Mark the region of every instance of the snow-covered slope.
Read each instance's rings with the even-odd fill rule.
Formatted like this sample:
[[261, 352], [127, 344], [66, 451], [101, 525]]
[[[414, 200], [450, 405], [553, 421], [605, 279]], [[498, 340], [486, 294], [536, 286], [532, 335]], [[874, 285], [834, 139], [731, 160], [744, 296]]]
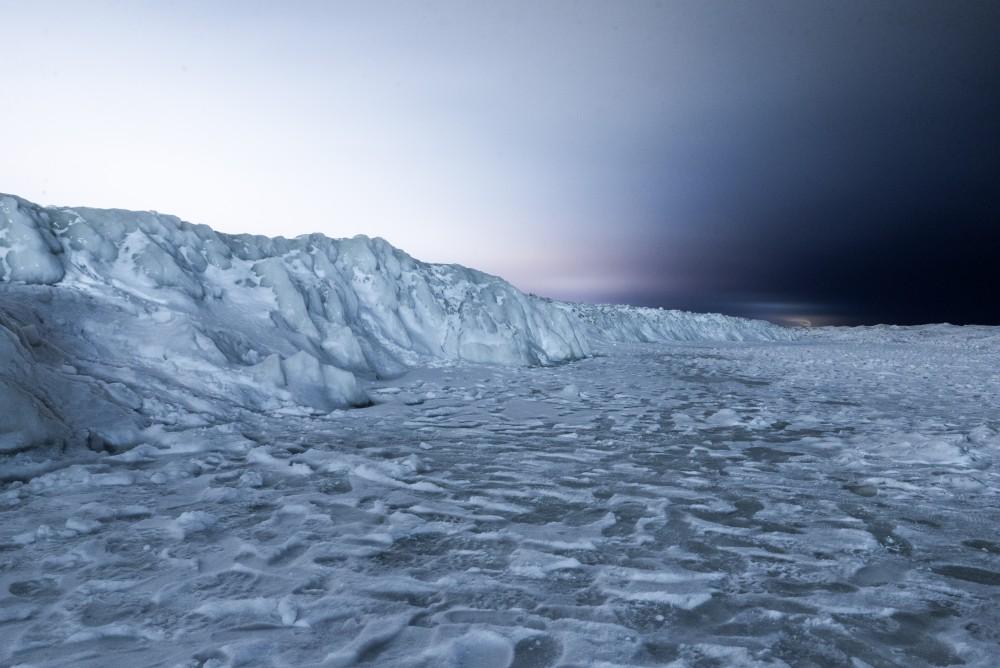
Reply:
[[712, 313], [694, 313], [681, 311], [617, 305], [563, 304], [563, 306], [587, 327], [588, 338], [594, 341], [631, 343], [640, 342], [697, 341], [780, 341], [796, 338], [797, 332], [765, 321], [740, 318]]

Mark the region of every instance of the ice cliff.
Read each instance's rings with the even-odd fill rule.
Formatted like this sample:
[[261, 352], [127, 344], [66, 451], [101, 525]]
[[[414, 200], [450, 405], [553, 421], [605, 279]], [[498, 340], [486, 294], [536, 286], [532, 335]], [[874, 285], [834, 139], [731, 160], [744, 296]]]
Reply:
[[592, 342], [769, 338], [785, 336], [784, 330], [764, 323], [714, 316], [618, 307], [595, 307], [565, 304], [524, 294], [502, 279], [459, 266], [422, 263], [378, 238], [331, 239], [318, 234], [291, 239], [224, 234], [156, 212], [42, 207], [14, 196], [0, 195], [0, 401], [5, 415], [0, 428], [0, 451], [23, 450], [38, 442], [85, 441], [94, 449], [121, 449], [136, 441], [150, 423], [195, 425], [227, 412], [310, 409], [319, 412], [369, 403], [365, 382], [395, 377], [414, 366], [447, 362], [546, 365], [589, 356]]
[[419, 262], [380, 239], [363, 237], [335, 240], [317, 234], [291, 239], [222, 234], [166, 215], [113, 210], [42, 208], [15, 197], [0, 197], [0, 278], [15, 283], [51, 285], [137, 307], [137, 318], [151, 321], [150, 334], [170, 330], [159, 326], [178, 316], [190, 324], [186, 337], [209, 360], [247, 367], [249, 375], [282, 383], [290, 378], [312, 377], [334, 388], [333, 404], [363, 400], [348, 376], [390, 376], [425, 358], [518, 364], [544, 364], [582, 357], [589, 351], [578, 323], [543, 300], [526, 296], [501, 279], [455, 265], [433, 265]]
[[596, 342], [614, 342], [719, 341], [767, 341], [790, 340], [796, 336], [795, 331], [765, 321], [740, 318], [714, 313], [694, 313], [682, 311], [617, 305], [564, 304], [563, 307], [584, 325], [589, 340]]

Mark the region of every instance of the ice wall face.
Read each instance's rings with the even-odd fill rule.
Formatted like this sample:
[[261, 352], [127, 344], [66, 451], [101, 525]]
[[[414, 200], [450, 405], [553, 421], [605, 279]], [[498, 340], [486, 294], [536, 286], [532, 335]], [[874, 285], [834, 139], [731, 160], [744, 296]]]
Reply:
[[129, 317], [112, 323], [106, 336], [127, 330], [130, 337], [119, 337], [121, 357], [135, 356], [154, 366], [158, 360], [184, 365], [190, 373], [228, 378], [248, 406], [268, 405], [266, 392], [257, 397], [253, 391], [263, 386], [278, 390], [277, 395], [321, 410], [367, 403], [358, 378], [391, 377], [426, 360], [453, 360], [520, 365], [545, 364], [584, 357], [589, 350], [582, 326], [573, 317], [546, 301], [523, 294], [499, 278], [454, 265], [433, 265], [419, 262], [380, 239], [361, 237], [339, 240], [313, 235], [291, 239], [222, 234], [157, 213], [77, 208], [43, 208], [13, 196], [0, 196], [0, 280], [15, 284], [59, 286], [60, 293], [86, 295], [98, 300], [79, 317], [101, 328], [91, 315], [112, 305], [127, 309]]
[[[160, 391], [156, 379], [140, 366], [126, 367], [127, 357], [110, 355], [90, 342], [87, 334], [77, 326], [84, 320], [78, 316], [89, 309], [89, 300], [75, 302], [79, 310], [66, 309], [68, 317], [55, 316], [48, 308], [71, 306], [54, 297], [51, 288], [39, 286], [21, 288], [7, 284], [0, 294], [5, 298], [0, 305], [0, 482], [27, 477], [77, 457], [67, 454], [67, 446], [81, 446], [75, 452], [90, 450], [113, 453], [131, 448], [142, 440], [142, 432], [153, 423], [147, 413], [163, 415], [156, 396]], [[97, 364], [92, 360], [103, 355], [107, 362]], [[139, 392], [150, 395], [145, 400]]]
[[56, 412], [43, 389], [45, 383], [38, 377], [39, 370], [30, 352], [30, 344], [23, 340], [19, 328], [9, 328], [6, 323], [0, 322], [0, 405], [4, 416], [0, 423], [0, 454], [9, 454], [38, 443], [58, 441], [68, 437], [69, 431]]
[[712, 313], [693, 313], [680, 311], [617, 305], [562, 304], [564, 308], [585, 325], [589, 339], [596, 341], [630, 343], [684, 341], [780, 341], [791, 340], [797, 336], [797, 332], [764, 321], [733, 317]]

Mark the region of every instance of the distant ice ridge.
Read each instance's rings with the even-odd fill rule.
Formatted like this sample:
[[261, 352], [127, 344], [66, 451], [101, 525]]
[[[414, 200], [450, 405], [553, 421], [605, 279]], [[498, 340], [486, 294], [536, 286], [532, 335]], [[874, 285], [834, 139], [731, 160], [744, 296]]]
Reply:
[[585, 325], [589, 339], [595, 341], [636, 343], [643, 342], [696, 341], [778, 341], [791, 340], [797, 336], [796, 331], [764, 321], [741, 318], [712, 313], [694, 313], [681, 311], [619, 305], [564, 304], [563, 306]]
[[898, 344], [911, 345], [916, 342], [922, 344], [969, 350], [996, 350], [1000, 345], [1000, 328], [993, 326], [964, 325], [960, 326], [942, 323], [911, 326], [885, 325], [842, 327], [819, 327], [801, 331], [802, 339], [820, 339], [850, 343], [881, 344]]

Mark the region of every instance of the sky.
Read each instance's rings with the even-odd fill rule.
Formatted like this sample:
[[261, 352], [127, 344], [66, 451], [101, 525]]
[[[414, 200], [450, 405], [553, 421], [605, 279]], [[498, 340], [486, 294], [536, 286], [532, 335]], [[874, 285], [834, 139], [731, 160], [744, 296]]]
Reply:
[[793, 323], [836, 324], [938, 322], [1000, 324], [1000, 3], [956, 0], [568, 2], [352, 2], [0, 1], [3, 35], [0, 45], [0, 189], [42, 204], [158, 210], [223, 231], [278, 235], [381, 236], [423, 261], [463, 263], [504, 277], [523, 290], [557, 298], [716, 311]]

